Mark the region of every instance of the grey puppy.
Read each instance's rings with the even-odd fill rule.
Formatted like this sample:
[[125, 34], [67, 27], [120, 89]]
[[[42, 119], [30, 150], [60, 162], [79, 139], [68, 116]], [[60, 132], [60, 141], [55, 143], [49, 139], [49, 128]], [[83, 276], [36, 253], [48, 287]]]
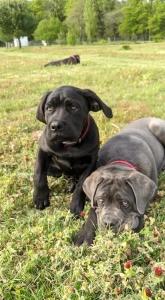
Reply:
[[91, 201], [91, 207], [87, 221], [74, 239], [75, 244], [80, 245], [84, 242], [91, 244], [95, 237], [95, 232], [98, 224], [99, 228], [110, 227], [117, 233], [126, 228], [130, 228], [134, 231], [138, 231], [144, 226], [144, 214], [150, 202], [153, 200], [157, 190], [158, 178], [160, 171], [164, 169], [165, 163], [165, 121], [157, 118], [143, 118], [132, 122], [128, 125], [118, 134], [110, 139], [101, 149], [99, 153], [98, 165], [98, 169], [91, 174], [84, 182], [83, 189], [87, 196]]

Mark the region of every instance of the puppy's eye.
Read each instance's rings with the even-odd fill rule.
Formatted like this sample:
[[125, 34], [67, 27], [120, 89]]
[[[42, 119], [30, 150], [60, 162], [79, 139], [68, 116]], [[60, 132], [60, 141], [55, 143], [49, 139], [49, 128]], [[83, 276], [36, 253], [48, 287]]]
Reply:
[[71, 105], [70, 108], [72, 111], [77, 111], [78, 108], [74, 105]]
[[55, 108], [53, 107], [47, 107], [47, 111], [51, 112], [55, 111]]
[[103, 206], [104, 202], [105, 201], [101, 198], [102, 199], [97, 199], [97, 202], [99, 206]]
[[78, 110], [78, 106], [73, 103], [69, 100], [68, 99], [65, 101], [66, 109], [71, 112], [76, 112]]
[[128, 208], [130, 205], [128, 201], [124, 200], [123, 201], [122, 199], [121, 204], [124, 208]]
[[68, 104], [68, 109], [73, 112], [76, 112], [78, 109], [78, 107], [71, 103]]

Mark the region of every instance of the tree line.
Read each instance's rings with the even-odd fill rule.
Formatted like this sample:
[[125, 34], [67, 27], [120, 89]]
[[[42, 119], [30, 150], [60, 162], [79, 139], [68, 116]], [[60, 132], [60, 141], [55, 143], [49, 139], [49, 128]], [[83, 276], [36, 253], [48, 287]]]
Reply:
[[49, 43], [62, 43], [73, 44], [86, 42], [90, 43], [102, 40], [109, 40], [113, 41], [118, 40], [159, 40], [165, 38], [165, 0], [30, 0], [0, 0], [0, 40], [7, 42], [17, 37], [21, 48], [20, 37], [26, 35], [32, 40], [39, 41], [44, 40]]

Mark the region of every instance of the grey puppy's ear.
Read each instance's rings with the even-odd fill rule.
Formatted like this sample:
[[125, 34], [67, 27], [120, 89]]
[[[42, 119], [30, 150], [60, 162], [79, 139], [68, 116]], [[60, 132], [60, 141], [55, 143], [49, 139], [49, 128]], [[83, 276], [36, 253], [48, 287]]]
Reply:
[[139, 172], [135, 171], [137, 172], [132, 172], [131, 174], [126, 181], [127, 181], [133, 192], [135, 197], [137, 209], [139, 213], [139, 214], [143, 215], [149, 203], [154, 197], [156, 193], [157, 189], [157, 186], [154, 181], [151, 180], [151, 179], [144, 175]]
[[102, 110], [104, 113], [106, 117], [111, 118], [112, 118], [113, 114], [112, 113], [112, 109], [103, 102], [94, 92], [88, 89], [83, 89], [82, 91], [81, 89], [83, 96], [87, 99], [89, 106], [89, 110], [92, 111], [96, 112], [100, 110]]
[[50, 92], [45, 93], [41, 99], [37, 109], [36, 116], [37, 119], [42, 122], [46, 124], [45, 115], [44, 111], [47, 98], [52, 91], [48, 91]]
[[99, 172], [98, 171], [94, 171], [96, 172], [93, 172], [90, 176], [86, 178], [84, 182], [82, 188], [83, 186], [83, 190], [87, 196], [91, 201], [91, 206], [94, 207], [97, 205], [97, 204], [94, 198], [95, 198], [95, 196], [97, 189], [99, 185], [103, 180], [103, 178], [101, 177]]

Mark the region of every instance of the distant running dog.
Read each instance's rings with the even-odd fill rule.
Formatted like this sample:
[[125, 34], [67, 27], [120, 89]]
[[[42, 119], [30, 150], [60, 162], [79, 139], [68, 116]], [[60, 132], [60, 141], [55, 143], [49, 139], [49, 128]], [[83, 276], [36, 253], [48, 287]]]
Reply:
[[75, 244], [80, 245], [84, 242], [91, 244], [94, 239], [97, 226], [101, 228], [106, 227], [111, 227], [115, 232], [119, 232], [126, 227], [138, 232], [143, 226], [144, 222], [144, 215], [149, 203], [153, 200], [157, 190], [158, 176], [160, 172], [165, 166], [165, 121], [157, 118], [143, 118], [130, 123], [118, 134], [110, 139], [101, 149], [99, 153], [98, 165], [98, 169], [91, 174], [83, 183], [83, 190], [91, 201], [91, 207], [87, 221], [75, 238]]
[[71, 86], [63, 86], [46, 93], [41, 100], [36, 115], [38, 120], [46, 124], [45, 128], [40, 139], [40, 145], [37, 158], [34, 177], [34, 193], [33, 197], [34, 203], [37, 209], [43, 209], [49, 205], [49, 190], [48, 186], [47, 175], [58, 177], [64, 174], [71, 176], [77, 183], [72, 197], [72, 201], [70, 207], [71, 212], [77, 215], [83, 210], [85, 202], [85, 195], [82, 189], [82, 185], [87, 176], [94, 170], [96, 164], [99, 146], [99, 134], [97, 126], [93, 118], [90, 116], [89, 111], [97, 111], [102, 110], [106, 117], [111, 118], [112, 116], [112, 111], [93, 91], [86, 89], [82, 89]]
[[50, 62], [44, 65], [44, 67], [51, 66], [56, 65], [54, 66], [68, 65], [79, 64], [80, 62], [80, 56], [78, 55], [75, 55], [71, 56], [67, 58], [61, 60], [53, 61]]

